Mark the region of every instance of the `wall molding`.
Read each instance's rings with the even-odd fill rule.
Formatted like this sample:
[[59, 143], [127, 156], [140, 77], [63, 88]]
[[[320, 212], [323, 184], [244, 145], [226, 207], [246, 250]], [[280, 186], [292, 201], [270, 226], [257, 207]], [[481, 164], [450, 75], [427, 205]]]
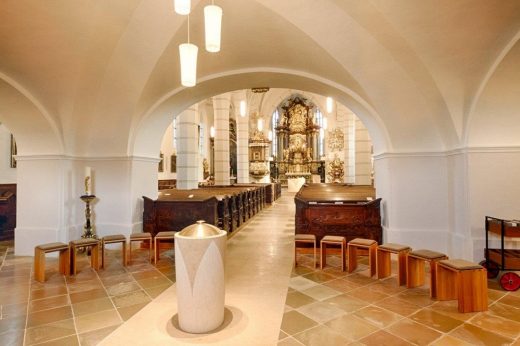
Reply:
[[387, 152], [373, 155], [374, 160], [379, 160], [391, 158], [403, 158], [426, 157], [445, 157], [468, 154], [481, 153], [520, 153], [520, 146], [501, 146], [499, 147], [474, 147], [460, 148], [444, 151], [420, 152]]
[[131, 162], [135, 161], [142, 162], [147, 162], [156, 163], [160, 162], [160, 158], [156, 157], [136, 156], [98, 156], [86, 157], [80, 156], [58, 155], [17, 155], [16, 157], [17, 161], [87, 161], [91, 162], [100, 161], [112, 161]]

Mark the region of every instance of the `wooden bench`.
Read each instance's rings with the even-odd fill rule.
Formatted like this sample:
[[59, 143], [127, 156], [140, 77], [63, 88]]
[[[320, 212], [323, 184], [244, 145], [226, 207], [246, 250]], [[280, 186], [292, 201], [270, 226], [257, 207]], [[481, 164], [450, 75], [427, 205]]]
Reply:
[[105, 245], [108, 244], [120, 243], [122, 244], [121, 249], [122, 247], [122, 262], [123, 266], [127, 266], [126, 244], [126, 238], [123, 234], [119, 234], [117, 235], [112, 235], [104, 236], [101, 241], [102, 245], [101, 247], [102, 255], [101, 267], [105, 269]]
[[436, 262], [447, 259], [449, 258], [445, 254], [425, 249], [421, 249], [407, 253], [407, 288], [411, 288], [421, 286], [425, 284], [425, 263], [428, 262], [430, 266], [430, 298], [436, 298]]
[[59, 252], [59, 272], [64, 275], [69, 277], [70, 271], [70, 252], [69, 245], [61, 242], [53, 242], [39, 245], [35, 247], [34, 254], [34, 276], [35, 280], [43, 283], [45, 280], [45, 255], [48, 253]]
[[81, 238], [83, 239], [74, 240], [69, 242], [70, 250], [70, 270], [72, 275], [76, 275], [77, 268], [76, 261], [76, 252], [78, 248], [85, 248], [89, 247], [91, 250], [91, 267], [95, 270], [99, 270], [99, 240], [92, 238]]
[[152, 262], [152, 246], [153, 248], [152, 241], [152, 236], [150, 233], [146, 232], [143, 232], [139, 233], [132, 233], [130, 236], [129, 243], [130, 241], [129, 248], [129, 260], [131, 263], [132, 253], [132, 242], [138, 241], [140, 242], [147, 241], [149, 244], [148, 251], [149, 249], [149, 261]]
[[391, 254], [397, 254], [398, 258], [398, 283], [400, 286], [406, 284], [406, 257], [407, 253], [411, 251], [410, 247], [406, 245], [397, 244], [393, 243], [386, 243], [378, 246], [377, 251], [377, 275], [378, 279], [382, 279], [391, 275]]
[[320, 268], [322, 271], [324, 266], [326, 266], [326, 249], [327, 245], [339, 245], [341, 248], [341, 267], [342, 271], [345, 271], [345, 262], [346, 242], [346, 238], [342, 236], [334, 236], [326, 235], [321, 239], [320, 244]]
[[174, 240], [176, 232], [170, 232], [165, 231], [165, 232], [158, 232], [154, 238], [154, 263], [157, 264], [157, 260], [159, 259], [160, 255], [160, 242], [164, 240]]
[[376, 241], [371, 239], [356, 238], [348, 242], [348, 268], [349, 273], [353, 272], [357, 266], [357, 250], [360, 249], [367, 250], [368, 252], [369, 263], [370, 273], [370, 278], [376, 274], [376, 253], [378, 246]]
[[437, 262], [437, 277], [436, 288], [438, 300], [458, 300], [458, 311], [462, 313], [486, 311], [488, 308], [487, 270], [480, 265], [461, 259], [456, 259], [452, 260], [441, 260]]
[[314, 235], [304, 234], [296, 234], [295, 237], [295, 258], [294, 262], [296, 267], [297, 263], [297, 245], [300, 243], [304, 243], [313, 244], [314, 256], [314, 262], [313, 268], [317, 267], [316, 266], [316, 238]]

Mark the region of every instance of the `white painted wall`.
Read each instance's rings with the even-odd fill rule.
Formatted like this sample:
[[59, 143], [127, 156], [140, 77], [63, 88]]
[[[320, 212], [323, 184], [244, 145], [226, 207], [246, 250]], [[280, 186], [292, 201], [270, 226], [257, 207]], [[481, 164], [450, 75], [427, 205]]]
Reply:
[[[484, 220], [485, 216], [490, 216], [505, 219], [520, 219], [520, 149], [491, 149], [485, 150], [481, 149], [469, 151], [467, 155], [468, 165], [468, 173], [469, 203], [470, 208], [469, 223], [473, 240], [473, 257], [477, 260], [483, 259], [483, 255], [485, 228]], [[513, 248], [520, 249], [520, 239], [511, 239], [506, 244], [506, 248]], [[498, 239], [494, 237], [493, 246], [499, 247]]]
[[383, 212], [384, 242], [392, 242], [408, 244], [414, 248], [426, 248], [442, 252], [448, 252], [449, 227], [448, 214], [447, 164], [445, 155], [426, 155], [389, 154], [377, 156], [375, 160], [377, 197], [383, 198], [384, 203]]

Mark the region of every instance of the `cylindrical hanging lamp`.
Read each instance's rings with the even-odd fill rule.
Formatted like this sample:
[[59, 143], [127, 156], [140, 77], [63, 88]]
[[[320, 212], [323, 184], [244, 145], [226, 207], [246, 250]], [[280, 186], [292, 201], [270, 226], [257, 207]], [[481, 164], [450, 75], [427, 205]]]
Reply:
[[243, 100], [241, 100], [240, 103], [240, 115], [241, 117], [245, 117], [246, 113], [246, 102]]
[[257, 120], [257, 127], [258, 131], [262, 132], [263, 130], [263, 118], [262, 120], [261, 118]]
[[190, 13], [191, 5], [191, 0], [175, 0], [174, 3], [174, 8], [175, 12], [181, 15], [187, 15]]
[[205, 28], [205, 47], [208, 52], [220, 52], [221, 32], [222, 10], [221, 7], [214, 5], [209, 5], [204, 8]]
[[181, 84], [186, 87], [192, 87], [196, 85], [197, 71], [197, 62], [198, 48], [196, 45], [189, 43], [184, 43], [179, 45], [180, 60], [181, 70]]
[[333, 109], [333, 99], [331, 97], [327, 97], [326, 100], [326, 109], [327, 113], [331, 113]]

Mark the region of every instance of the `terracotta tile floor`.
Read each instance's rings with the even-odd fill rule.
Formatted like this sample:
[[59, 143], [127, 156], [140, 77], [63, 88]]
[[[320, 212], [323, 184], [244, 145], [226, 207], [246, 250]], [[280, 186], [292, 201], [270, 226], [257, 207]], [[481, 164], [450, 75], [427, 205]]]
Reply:
[[[520, 345], [520, 291], [508, 293], [501, 290], [495, 281], [489, 281], [489, 312], [462, 314], [457, 312], [456, 301], [438, 302], [430, 299], [427, 286], [408, 290], [397, 285], [395, 276], [381, 281], [367, 276], [366, 261], [362, 261], [357, 271], [349, 275], [339, 269], [339, 256], [332, 256], [327, 259], [328, 266], [322, 271], [312, 268], [312, 254], [299, 254], [299, 266], [293, 269], [289, 283], [277, 345], [475, 345]], [[79, 256], [78, 276], [67, 279], [57, 273], [57, 260], [47, 257], [46, 283], [42, 284], [34, 281], [32, 277], [33, 257], [14, 257], [12, 242], [0, 242], [0, 345], [96, 345], [121, 326], [118, 332], [132, 322], [125, 322], [137, 313], [133, 320], [146, 310], [140, 311], [175, 282], [175, 270], [172, 250], [163, 252], [157, 267], [148, 263], [148, 251], [136, 249], [130, 266], [122, 267], [119, 250], [108, 251], [106, 268], [97, 272], [90, 269], [88, 259], [84, 253]], [[247, 234], [266, 233], [265, 224], [279, 229], [276, 238], [287, 244], [283, 253], [272, 250], [268, 256], [285, 256], [291, 245], [294, 226], [294, 195], [286, 194], [278, 203], [286, 208], [279, 207], [260, 214], [248, 223], [250, 227], [235, 235], [235, 255], [250, 259], [253, 248], [239, 245], [240, 240], [248, 241]], [[251, 266], [257, 275], [265, 268]], [[265, 306], [258, 304], [259, 314], [265, 313]], [[262, 254], [262, 263], [271, 260]], [[229, 284], [237, 285], [230, 277]], [[136, 330], [135, 337], [143, 336]], [[273, 286], [266, 284], [265, 291]], [[236, 262], [227, 264], [234, 268]]]
[[96, 272], [90, 268], [89, 259], [84, 252], [78, 254], [78, 272], [76, 276], [67, 278], [59, 274], [57, 259], [47, 256], [46, 261], [46, 282], [42, 284], [34, 280], [32, 275], [33, 257], [14, 257], [12, 242], [0, 242], [0, 345], [95, 345], [175, 282], [173, 251], [165, 249], [156, 267], [148, 262], [148, 250], [136, 248], [132, 252], [132, 263], [126, 267], [122, 266], [120, 250], [107, 250], [105, 269]]
[[[327, 257], [327, 267], [323, 271], [313, 268], [313, 255], [308, 251], [299, 249], [298, 264], [293, 270], [288, 290], [278, 345], [457, 345], [520, 345], [520, 292], [504, 292], [493, 279], [489, 281], [489, 312], [459, 314], [456, 301], [437, 301], [430, 299], [428, 286], [408, 290], [404, 286], [398, 287], [395, 275], [383, 280], [368, 277], [367, 258], [361, 260], [362, 265], [352, 274], [341, 272], [339, 256], [335, 255]], [[395, 262], [392, 273], [396, 272]]]

